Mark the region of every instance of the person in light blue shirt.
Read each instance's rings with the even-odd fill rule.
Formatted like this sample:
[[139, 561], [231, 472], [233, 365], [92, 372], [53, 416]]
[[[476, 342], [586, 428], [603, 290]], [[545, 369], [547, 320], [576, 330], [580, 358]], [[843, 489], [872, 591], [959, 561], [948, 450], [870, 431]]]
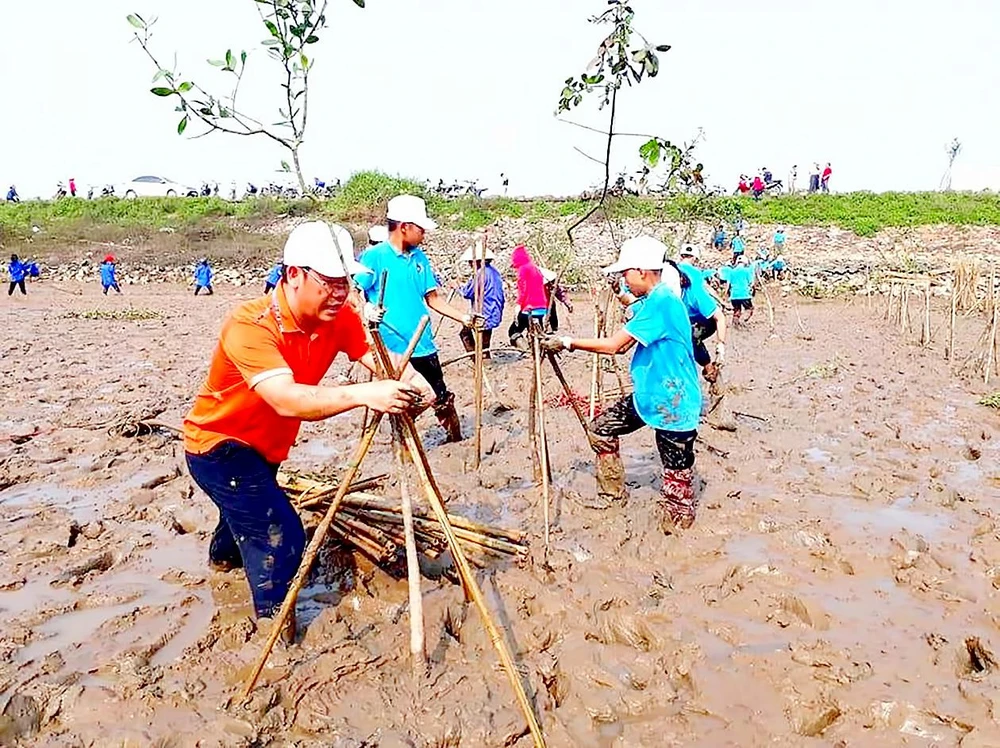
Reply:
[[731, 247], [733, 255], [732, 260], [734, 264], [745, 252], [745, 241], [743, 237], [737, 234], [732, 240]]
[[[482, 326], [482, 316], [464, 313], [447, 302], [438, 291], [438, 284], [429, 260], [420, 247], [426, 231], [436, 228], [437, 224], [427, 216], [425, 203], [421, 198], [403, 194], [389, 201], [387, 211], [388, 240], [366, 249], [359, 261], [373, 272], [355, 276], [355, 281], [367, 300], [365, 315], [370, 323], [376, 323], [388, 350], [396, 354], [404, 354], [423, 317], [433, 310], [468, 327]], [[425, 378], [435, 393], [434, 411], [450, 442], [460, 441], [462, 437], [460, 421], [454, 403], [454, 396], [447, 387], [429, 324], [418, 340], [411, 361], [413, 368]], [[382, 283], [383, 273], [386, 279], [382, 309], [376, 306], [383, 294]]]
[[194, 295], [197, 296], [201, 289], [205, 289], [209, 295], [213, 295], [212, 281], [213, 273], [207, 258], [203, 258], [195, 268], [194, 275], [195, 284]]
[[786, 238], [785, 234], [785, 230], [783, 227], [779, 227], [776, 231], [773, 238], [774, 247], [776, 254], [781, 253], [784, 248]]
[[[681, 274], [682, 299], [687, 310], [692, 329], [692, 339], [696, 363], [702, 367], [702, 374], [709, 383], [717, 381], [720, 367], [724, 363], [726, 346], [727, 326], [724, 311], [708, 289], [704, 272], [694, 265], [700, 254], [697, 248], [690, 244], [682, 246], [677, 268]], [[717, 335], [715, 360], [714, 363], [705, 343], [713, 335]]]
[[278, 284], [281, 279], [283, 270], [283, 264], [280, 260], [270, 270], [265, 280], [264, 294], [270, 293]]
[[[719, 273], [720, 277], [729, 287], [729, 297], [733, 312], [733, 326], [747, 322], [751, 319], [754, 310], [752, 298], [756, 280], [755, 269], [750, 265], [745, 257], [740, 257], [736, 265], [721, 268]], [[746, 316], [742, 317], [742, 311], [746, 311]]]
[[548, 337], [543, 344], [546, 351], [577, 350], [614, 356], [635, 347], [630, 369], [635, 391], [613, 404], [592, 421], [588, 430], [588, 439], [597, 456], [598, 493], [611, 501], [625, 501], [624, 471], [620, 457], [619, 436], [633, 432], [645, 425], [654, 429], [656, 444], [663, 467], [660, 504], [660, 527], [667, 534], [690, 527], [695, 519], [697, 505], [694, 488], [694, 446], [701, 413], [702, 395], [693, 351], [691, 326], [681, 295], [680, 272], [672, 265], [663, 263], [667, 247], [653, 237], [640, 236], [623, 243], [618, 261], [605, 269], [607, 273], [621, 273], [636, 299], [633, 318], [611, 337], [587, 339]]

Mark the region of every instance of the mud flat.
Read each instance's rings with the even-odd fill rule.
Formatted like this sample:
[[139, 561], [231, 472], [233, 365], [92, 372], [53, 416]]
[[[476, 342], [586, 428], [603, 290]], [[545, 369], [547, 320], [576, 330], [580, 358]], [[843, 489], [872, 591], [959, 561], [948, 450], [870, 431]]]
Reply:
[[[556, 491], [549, 568], [542, 564], [540, 491], [531, 484], [526, 410], [485, 414], [483, 471], [471, 473], [471, 444], [442, 445], [440, 429], [425, 415], [419, 422], [433, 467], [454, 512], [534, 534], [532, 559], [481, 574], [484, 590], [507, 631], [551, 746], [788, 745], [995, 745], [1000, 653], [1000, 416], [977, 404], [983, 382], [949, 370], [937, 344], [922, 350], [881, 323], [881, 310], [863, 299], [809, 303], [775, 295], [775, 329], [762, 308], [750, 327], [732, 335], [727, 372], [736, 432], [705, 429], [696, 467], [703, 482], [698, 523], [681, 537], [663, 537], [650, 520], [660, 470], [650, 432], [623, 439], [632, 499], [625, 508], [594, 509], [591, 460], [570, 410], [548, 408]], [[302, 600], [300, 643], [276, 651], [248, 707], [229, 704], [264, 643], [267, 629], [253, 623], [242, 573], [211, 573], [204, 563], [215, 512], [185, 474], [180, 444], [168, 435], [109, 435], [109, 427], [149, 415], [178, 424], [205, 370], [222, 316], [247, 290], [222, 286], [215, 297], [194, 299], [181, 286], [153, 285], [108, 299], [90, 284], [66, 292], [39, 283], [27, 300], [6, 300], [0, 372], [0, 523], [0, 743], [33, 746], [363, 746], [528, 746], [525, 727], [475, 612], [451, 582], [424, 580], [431, 675], [416, 693], [408, 675], [405, 583], [334, 547]], [[320, 472], [345, 461], [358, 435], [360, 413], [305, 427], [288, 466]], [[531, 371], [527, 361], [507, 359], [491, 364], [492, 383], [505, 398], [524, 404]], [[471, 431], [472, 378], [462, 362], [446, 370]], [[568, 377], [582, 393], [589, 387], [588, 359], [578, 354], [563, 357]], [[387, 432], [378, 439], [366, 472], [393, 472]], [[582, 335], [592, 326], [584, 300], [564, 328]], [[444, 359], [458, 351], [456, 329], [443, 326]], [[145, 312], [118, 319], [83, 313], [129, 307]], [[962, 320], [958, 341], [975, 342], [979, 323]]]

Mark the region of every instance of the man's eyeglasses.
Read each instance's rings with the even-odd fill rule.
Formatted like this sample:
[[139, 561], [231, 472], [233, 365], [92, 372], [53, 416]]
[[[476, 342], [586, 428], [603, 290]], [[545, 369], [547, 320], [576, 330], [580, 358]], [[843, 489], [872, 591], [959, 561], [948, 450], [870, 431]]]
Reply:
[[318, 273], [311, 268], [307, 267], [301, 268], [316, 281], [316, 282], [327, 294], [335, 292], [338, 288], [335, 281], [342, 279], [328, 279]]

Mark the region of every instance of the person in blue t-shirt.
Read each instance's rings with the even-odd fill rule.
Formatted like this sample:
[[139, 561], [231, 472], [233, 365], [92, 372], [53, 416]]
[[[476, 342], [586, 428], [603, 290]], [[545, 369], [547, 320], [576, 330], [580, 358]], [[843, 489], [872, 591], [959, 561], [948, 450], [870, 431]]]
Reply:
[[[369, 322], [377, 322], [387, 349], [392, 353], [403, 354], [423, 317], [433, 310], [468, 327], [482, 327], [482, 316], [464, 313], [447, 302], [440, 294], [431, 264], [420, 246], [426, 231], [436, 228], [437, 224], [427, 216], [425, 202], [417, 196], [401, 195], [389, 201], [387, 211], [388, 240], [365, 250], [359, 261], [373, 272], [355, 276], [355, 281], [366, 297], [365, 315]], [[447, 388], [429, 324], [418, 341], [411, 360], [412, 367], [421, 374], [435, 392], [434, 411], [450, 442], [461, 441], [462, 434], [453, 394]], [[387, 272], [384, 307], [380, 309], [375, 305], [380, 297], [383, 270]]]
[[[751, 319], [754, 310], [752, 298], [756, 282], [756, 277], [754, 267], [750, 266], [745, 256], [741, 256], [735, 265], [721, 268], [718, 275], [729, 287], [729, 297], [733, 312], [733, 326], [747, 322]], [[746, 317], [742, 317], [742, 311], [746, 311]]]
[[782, 253], [779, 253], [775, 259], [771, 263], [771, 272], [774, 277], [779, 280], [783, 280], [785, 278], [787, 267], [787, 263]]
[[270, 293], [278, 284], [281, 279], [283, 268], [283, 263], [279, 260], [271, 269], [268, 274], [265, 281], [264, 294]]
[[[480, 275], [475, 269], [486, 263], [482, 273], [483, 291], [481, 313], [483, 317], [482, 344], [485, 358], [489, 359], [492, 332], [501, 325], [505, 301], [502, 276], [492, 264], [495, 258], [494, 253], [488, 249], [483, 249], [481, 239], [474, 247], [470, 247], [462, 256], [461, 261], [468, 263], [474, 274], [460, 290], [462, 297], [469, 301], [473, 312], [476, 312], [476, 284]], [[460, 330], [460, 339], [466, 352], [475, 351], [475, 340], [473, 328], [464, 326]]]
[[617, 262], [603, 270], [607, 273], [622, 273], [631, 293], [638, 299], [633, 305], [634, 317], [611, 337], [588, 339], [549, 337], [542, 343], [547, 351], [578, 350], [610, 355], [623, 353], [635, 347], [630, 369], [634, 387], [633, 394], [614, 403], [591, 422], [588, 432], [589, 443], [597, 455], [598, 494], [608, 499], [621, 502], [626, 498], [623, 468], [619, 450], [619, 436], [634, 432], [646, 424], [654, 429], [656, 444], [663, 467], [660, 505], [662, 529], [666, 534], [690, 527], [695, 519], [697, 505], [694, 488], [694, 446], [701, 413], [702, 395], [693, 351], [691, 326], [681, 297], [680, 274], [673, 265], [664, 265], [666, 245], [652, 237], [640, 236], [624, 242]]
[[122, 293], [116, 278], [116, 258], [111, 254], [107, 254], [100, 266], [100, 277], [104, 295], [107, 295], [109, 290], [114, 289], [118, 294]]
[[774, 247], [776, 254], [782, 252], [785, 244], [785, 230], [783, 227], [779, 227], [774, 234], [773, 241]]
[[733, 255], [732, 260], [734, 264], [740, 257], [744, 255], [745, 249], [745, 241], [743, 237], [737, 234], [732, 240], [731, 247]]
[[725, 246], [727, 235], [723, 224], [719, 224], [714, 234], [712, 243], [714, 248], [721, 251]]
[[212, 281], [213, 273], [207, 258], [203, 258], [196, 267], [194, 273], [194, 278], [195, 284], [194, 295], [197, 296], [202, 288], [206, 290], [209, 296], [213, 294]]
[[[677, 267], [681, 274], [682, 297], [692, 326], [693, 344], [695, 359], [702, 368], [703, 375], [708, 382], [715, 382], [718, 378], [718, 370], [725, 360], [727, 329], [726, 319], [723, 309], [709, 291], [706, 282], [706, 272], [693, 265], [699, 254], [697, 248], [690, 244], [682, 246]], [[717, 335], [715, 362], [713, 361], [704, 342], [713, 335]]]
[[26, 296], [25, 278], [28, 272], [28, 265], [22, 262], [16, 254], [11, 254], [8, 267], [8, 271], [10, 278], [10, 282], [7, 296], [11, 296], [16, 288], [19, 288], [22, 294]]

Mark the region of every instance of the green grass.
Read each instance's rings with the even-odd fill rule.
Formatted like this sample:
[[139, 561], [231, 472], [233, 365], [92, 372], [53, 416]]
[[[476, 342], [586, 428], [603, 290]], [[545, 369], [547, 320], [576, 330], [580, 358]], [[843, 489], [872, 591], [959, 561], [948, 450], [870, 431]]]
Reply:
[[[405, 192], [426, 197], [429, 211], [444, 226], [461, 230], [477, 230], [500, 219], [559, 220], [567, 223], [587, 210], [591, 204], [581, 199], [558, 200], [462, 197], [451, 201], [426, 192], [422, 182], [368, 171], [352, 175], [336, 198], [322, 202], [260, 198], [233, 203], [217, 198], [174, 198], [127, 200], [116, 199], [43, 201], [0, 205], [0, 241], [15, 244], [32, 238], [32, 226], [39, 226], [48, 240], [73, 240], [129, 236], [148, 236], [163, 229], [222, 232], [236, 222], [259, 224], [283, 216], [314, 215], [358, 224], [382, 218], [388, 198]], [[933, 224], [976, 225], [1000, 225], [1000, 196], [988, 193], [859, 193], [782, 196], [757, 201], [743, 197], [707, 197], [685, 196], [669, 199], [627, 197], [610, 201], [606, 208], [611, 217], [683, 221], [694, 219], [710, 221], [742, 215], [753, 224], [818, 225], [836, 226], [867, 237], [886, 227], [908, 227]]]

